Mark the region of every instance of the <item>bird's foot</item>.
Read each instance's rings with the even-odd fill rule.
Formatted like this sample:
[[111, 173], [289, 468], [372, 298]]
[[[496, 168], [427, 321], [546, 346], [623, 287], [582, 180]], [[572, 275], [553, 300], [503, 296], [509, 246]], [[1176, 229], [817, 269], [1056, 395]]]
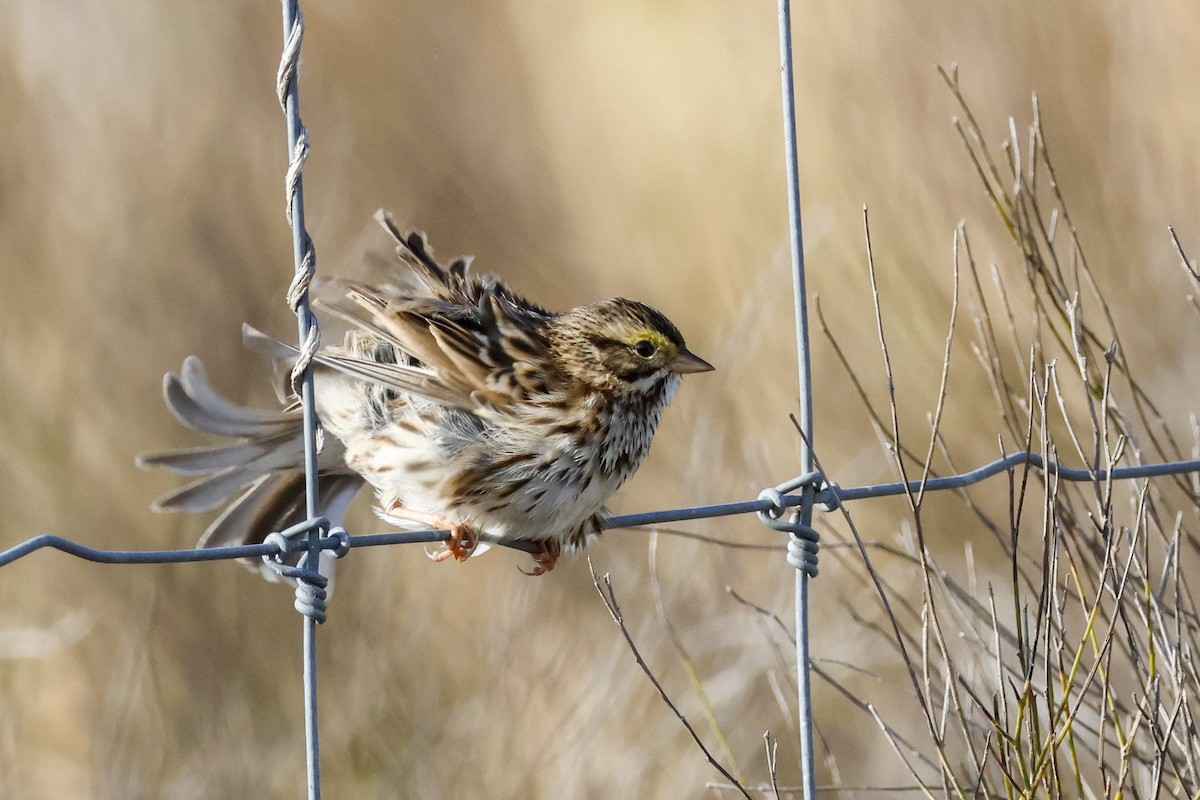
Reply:
[[450, 538], [446, 543], [443, 549], [428, 554], [431, 559], [439, 563], [452, 558], [460, 562], [464, 561], [472, 555], [479, 542], [479, 535], [474, 529], [465, 524], [453, 521], [445, 517], [440, 517], [432, 525], [438, 529], [447, 529], [450, 533]]
[[540, 550], [532, 554], [534, 565], [532, 571], [519, 570], [524, 574], [530, 576], [539, 576], [547, 573], [553, 569], [561, 553], [561, 543], [556, 539], [549, 539], [539, 542]]
[[471, 556], [479, 542], [479, 534], [468, 525], [442, 514], [436, 514], [414, 510], [394, 501], [386, 507], [385, 516], [393, 520], [404, 520], [427, 525], [436, 530], [447, 530], [451, 534], [443, 549], [426, 553], [433, 560], [440, 563], [453, 557], [457, 561], [464, 561]]

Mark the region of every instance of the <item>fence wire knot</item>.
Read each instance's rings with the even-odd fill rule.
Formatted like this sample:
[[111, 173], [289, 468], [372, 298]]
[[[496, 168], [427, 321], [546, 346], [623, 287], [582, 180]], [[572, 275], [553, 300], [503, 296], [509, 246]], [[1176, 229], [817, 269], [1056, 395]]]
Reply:
[[336, 558], [341, 558], [348, 554], [351, 548], [351, 540], [347, 531], [343, 528], [339, 526], [330, 530], [329, 537], [338, 543], [331, 551], [332, 555]]
[[793, 517], [788, 529], [791, 534], [788, 544], [786, 560], [788, 564], [797, 569], [802, 571], [810, 577], [817, 577], [818, 570], [819, 533], [810, 526], [804, 525], [799, 522], [798, 511]]
[[[810, 518], [813, 505], [819, 494], [828, 507], [836, 507], [837, 493], [824, 491], [824, 476], [818, 470], [801, 475], [775, 487], [764, 489], [759, 496], [759, 500], [770, 502], [772, 507], [758, 512], [759, 519], [770, 528], [790, 534], [787, 551], [787, 563], [811, 577], [817, 577], [818, 571], [819, 532], [801, 520], [806, 515]], [[801, 489], [802, 497], [800, 509], [792, 511], [790, 519], [783, 520], [793, 504], [785, 502], [785, 496], [797, 489]]]
[[318, 623], [326, 622], [328, 579], [315, 571], [306, 569], [308, 554], [301, 559], [301, 566], [297, 568], [294, 608], [303, 615], [311, 618]]
[[[327, 550], [336, 558], [341, 558], [351, 550], [351, 539], [343, 527], [330, 528], [328, 519], [320, 517], [297, 524], [281, 532], [273, 532], [264, 538], [264, 543], [274, 545], [278, 552], [263, 556], [263, 561], [282, 577], [294, 581], [296, 585], [294, 607], [300, 613], [321, 624], [326, 620], [328, 578], [319, 572], [319, 557], [315, 561], [311, 558], [314, 553]], [[314, 531], [318, 534], [317, 549], [303, 552], [295, 564], [286, 563], [287, 554], [303, 550], [307, 544], [302, 538]]]

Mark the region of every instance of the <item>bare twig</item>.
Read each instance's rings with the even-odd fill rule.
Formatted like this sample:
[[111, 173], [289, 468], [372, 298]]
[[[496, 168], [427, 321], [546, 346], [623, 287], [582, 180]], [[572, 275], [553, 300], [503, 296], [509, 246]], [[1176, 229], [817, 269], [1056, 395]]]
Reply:
[[668, 635], [670, 641], [700, 702], [704, 716], [726, 759], [732, 766], [732, 771], [740, 782], [745, 782], [745, 778], [737, 764], [736, 760], [723, 729], [718, 720], [714, 709], [690, 655], [667, 613], [657, 568], [657, 552], [658, 538], [656, 533], [652, 532], [649, 541], [649, 570], [652, 593], [657, 614]]
[[654, 674], [644, 660], [626, 626], [608, 574], [601, 576], [597, 574], [589, 557], [588, 562], [594, 586], [610, 615], [618, 626], [638, 665], [649, 679], [662, 699], [683, 725], [710, 764], [748, 800], [752, 797], [747, 790], [712, 754], [699, 737], [691, 724], [672, 701]]
[[764, 733], [764, 741], [766, 752], [766, 758], [770, 783], [774, 794], [775, 800], [781, 800], [777, 779], [777, 742], [771, 736], [769, 730]]

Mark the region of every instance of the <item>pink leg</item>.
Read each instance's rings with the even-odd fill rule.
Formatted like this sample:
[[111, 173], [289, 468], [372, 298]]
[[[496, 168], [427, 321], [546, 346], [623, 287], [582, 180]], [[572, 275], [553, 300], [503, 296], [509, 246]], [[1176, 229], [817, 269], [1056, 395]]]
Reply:
[[477, 533], [467, 525], [440, 514], [427, 513], [408, 508], [395, 501], [387, 508], [386, 513], [389, 517], [412, 521], [427, 525], [436, 530], [448, 530], [451, 537], [443, 549], [430, 554], [431, 559], [439, 563], [452, 557], [461, 562], [470, 557], [479, 541]]
[[553, 569], [561, 553], [561, 543], [556, 539], [548, 539], [538, 543], [542, 546], [540, 552], [533, 554], [534, 567], [532, 571], [521, 570], [523, 574], [531, 576], [539, 576], [547, 573]]

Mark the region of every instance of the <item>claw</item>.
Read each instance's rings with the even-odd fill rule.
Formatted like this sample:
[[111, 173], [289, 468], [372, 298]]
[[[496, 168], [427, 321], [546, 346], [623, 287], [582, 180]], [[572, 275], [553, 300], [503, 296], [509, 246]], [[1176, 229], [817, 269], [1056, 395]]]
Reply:
[[555, 539], [548, 539], [539, 543], [541, 547], [540, 551], [532, 554], [534, 565], [533, 571], [527, 571], [519, 568], [522, 573], [528, 576], [539, 576], [547, 573], [553, 569], [561, 553], [561, 543]]
[[470, 526], [443, 518], [438, 522], [438, 527], [444, 527], [450, 531], [451, 537], [443, 549], [434, 553], [431, 557], [437, 562], [445, 561], [452, 557], [461, 563], [471, 556], [479, 542], [479, 536]]
[[479, 535], [473, 528], [461, 522], [440, 514], [432, 514], [408, 508], [397, 501], [392, 501], [387, 506], [385, 517], [418, 522], [439, 530], [448, 530], [451, 536], [443, 548], [433, 552], [426, 550], [426, 555], [432, 560], [440, 563], [452, 557], [458, 561], [464, 561], [471, 556], [479, 542]]

